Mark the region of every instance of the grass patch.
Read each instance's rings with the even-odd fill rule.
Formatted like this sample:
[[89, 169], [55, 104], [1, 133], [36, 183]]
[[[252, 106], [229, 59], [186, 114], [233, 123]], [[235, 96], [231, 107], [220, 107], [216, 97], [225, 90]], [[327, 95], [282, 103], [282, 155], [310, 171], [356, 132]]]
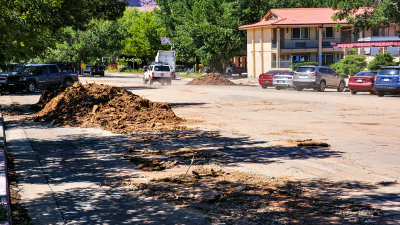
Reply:
[[180, 77], [188, 78], [192, 78], [203, 77], [207, 74], [201, 73], [180, 73]]

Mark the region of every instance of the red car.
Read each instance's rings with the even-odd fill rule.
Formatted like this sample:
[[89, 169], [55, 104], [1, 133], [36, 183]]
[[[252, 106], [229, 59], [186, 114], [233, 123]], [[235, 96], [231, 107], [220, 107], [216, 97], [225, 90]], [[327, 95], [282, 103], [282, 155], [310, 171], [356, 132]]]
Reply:
[[290, 71], [288, 70], [273, 70], [266, 72], [267, 73], [260, 74], [259, 79], [259, 83], [262, 88], [267, 88], [269, 86], [273, 86], [273, 78], [275, 75], [280, 73], [283, 72]]
[[361, 71], [354, 75], [355, 76], [350, 77], [348, 86], [350, 90], [351, 94], [355, 95], [356, 93], [360, 91], [365, 91], [370, 92], [370, 94], [374, 94], [375, 93], [373, 89], [374, 80], [377, 73], [376, 71]]

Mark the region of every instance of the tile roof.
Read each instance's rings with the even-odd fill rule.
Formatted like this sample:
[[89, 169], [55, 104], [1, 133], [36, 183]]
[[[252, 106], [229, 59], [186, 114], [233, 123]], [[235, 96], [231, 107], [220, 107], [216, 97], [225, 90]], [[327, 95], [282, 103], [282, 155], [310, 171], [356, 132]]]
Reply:
[[[257, 27], [269, 26], [278, 25], [306, 25], [329, 24], [335, 24], [339, 23], [343, 24], [347, 22], [344, 20], [338, 21], [334, 21], [332, 18], [337, 11], [330, 8], [285, 8], [283, 9], [272, 9], [264, 16], [262, 20], [256, 23], [241, 26], [239, 29], [247, 29]], [[366, 8], [361, 8], [355, 13], [357, 14], [365, 12]], [[271, 16], [275, 16], [271, 18]]]

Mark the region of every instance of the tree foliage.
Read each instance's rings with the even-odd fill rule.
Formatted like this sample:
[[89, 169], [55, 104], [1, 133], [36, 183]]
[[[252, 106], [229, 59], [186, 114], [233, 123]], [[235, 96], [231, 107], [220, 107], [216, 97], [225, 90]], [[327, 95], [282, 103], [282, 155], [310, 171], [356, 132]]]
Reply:
[[369, 62], [368, 67], [369, 70], [377, 71], [378, 70], [382, 67], [385, 66], [395, 66], [399, 64], [395, 62], [394, 61], [394, 57], [388, 52], [384, 53], [380, 53], [375, 55], [373, 60]]
[[[396, 0], [386, 0], [382, 1], [370, 0], [340, 0], [338, 1], [334, 1], [332, 7], [339, 10], [335, 17], [338, 19], [346, 19], [350, 23], [354, 25], [354, 33], [358, 33], [363, 30], [367, 30], [380, 27], [382, 26], [386, 26], [392, 23], [400, 24], [400, 1]], [[363, 12], [357, 11], [361, 8], [363, 8]]]
[[3, 0], [0, 5], [0, 40], [0, 47], [2, 50], [0, 53], [0, 65], [13, 60], [22, 60], [31, 58], [44, 51], [49, 46], [54, 45], [64, 32], [61, 28], [68, 27], [72, 27], [75, 29], [85, 29], [88, 22], [93, 18], [108, 19], [115, 19], [121, 16], [126, 6], [126, 2], [119, 0], [22, 0], [18, 1], [12, 0]]
[[331, 65], [331, 69], [332, 67], [336, 72], [345, 77], [347, 77], [352, 76], [361, 71], [365, 69], [367, 65], [366, 58], [366, 56], [364, 55], [357, 54], [357, 50], [355, 49], [351, 49], [346, 57], [337, 63]]
[[158, 50], [162, 50], [163, 49], [167, 50], [171, 47], [168, 45], [161, 45], [161, 37], [167, 37], [166, 29], [163, 27], [161, 25], [157, 19], [154, 12], [140, 12], [135, 8], [126, 10], [123, 18], [121, 19], [121, 23], [124, 23], [127, 30], [128, 36], [126, 40], [126, 44], [122, 52], [122, 53], [130, 56], [134, 56], [141, 59], [145, 61], [153, 60], [156, 55]]
[[161, 9], [156, 13], [167, 30], [168, 35], [172, 40], [177, 52], [179, 58], [187, 61], [195, 57], [200, 59], [203, 64], [222, 70], [231, 57], [245, 54], [246, 50], [246, 31], [239, 31], [238, 27], [242, 25], [257, 22], [272, 8], [311, 7], [327, 7], [331, 5], [333, 0], [326, 1], [320, 0], [252, 0], [177, 0], [173, 1], [165, 0], [156, 0]]

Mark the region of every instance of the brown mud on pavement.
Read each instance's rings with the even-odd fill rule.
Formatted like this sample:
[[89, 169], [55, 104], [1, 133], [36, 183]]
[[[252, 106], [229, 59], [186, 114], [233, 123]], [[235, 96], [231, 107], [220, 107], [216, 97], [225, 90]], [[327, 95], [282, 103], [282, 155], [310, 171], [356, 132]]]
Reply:
[[169, 131], [183, 128], [178, 126], [183, 120], [176, 116], [169, 105], [149, 101], [131, 93], [124, 89], [107, 85], [89, 84], [83, 85], [80, 83], [76, 83], [69, 87], [44, 93], [38, 103], [32, 108], [42, 110], [33, 116], [35, 121], [50, 122], [54, 124], [61, 125], [88, 127], [99, 127], [117, 133], [148, 132]]
[[237, 85], [220, 74], [218, 73], [210, 73], [203, 77], [197, 77], [195, 78], [191, 81], [186, 84], [188, 85]]

